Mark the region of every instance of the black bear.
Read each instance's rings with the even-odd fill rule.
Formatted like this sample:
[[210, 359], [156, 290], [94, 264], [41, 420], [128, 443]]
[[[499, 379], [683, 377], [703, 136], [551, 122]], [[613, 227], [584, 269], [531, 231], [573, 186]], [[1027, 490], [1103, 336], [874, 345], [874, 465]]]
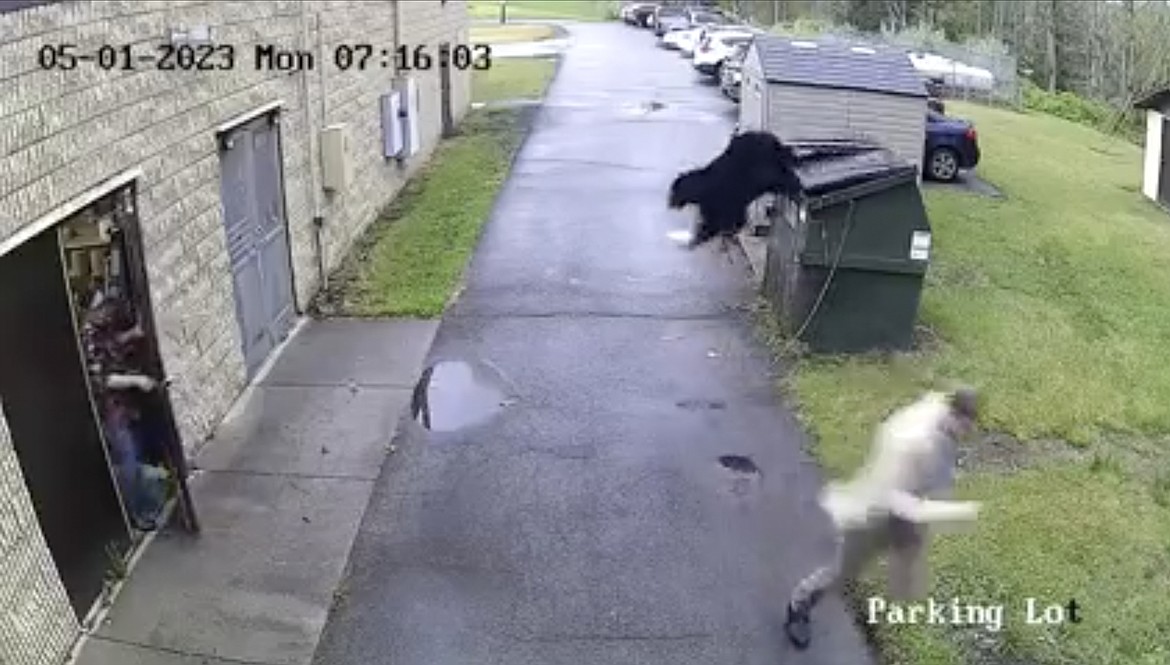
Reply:
[[771, 193], [794, 196], [802, 190], [801, 183], [795, 172], [796, 158], [792, 151], [770, 132], [746, 131], [735, 135], [721, 154], [706, 166], [681, 173], [671, 184], [668, 204], [673, 210], [689, 205], [698, 205], [700, 218], [687, 247], [694, 249], [715, 238], [721, 238], [725, 244], [747, 225], [747, 210], [750, 203], [765, 193]]

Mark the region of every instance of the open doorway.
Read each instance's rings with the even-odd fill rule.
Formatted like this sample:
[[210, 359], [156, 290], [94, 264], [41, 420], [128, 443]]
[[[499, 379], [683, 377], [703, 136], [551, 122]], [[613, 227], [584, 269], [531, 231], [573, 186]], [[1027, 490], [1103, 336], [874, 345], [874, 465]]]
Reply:
[[174, 421], [156, 341], [134, 204], [132, 183], [51, 225], [0, 257], [0, 364], [0, 399], [20, 465], [50, 551], [77, 616], [82, 620], [104, 593], [111, 573], [117, 574], [146, 532], [156, 529], [175, 498], [187, 529], [199, 529], [186, 484], [187, 471]]
[[105, 454], [87, 386], [82, 355], [76, 339], [68, 291], [64, 288], [62, 258], [55, 231], [35, 236], [0, 259], [0, 343], [0, 399], [16, 453], [41, 528], [73, 608], [80, 619], [102, 592], [110, 558], [126, 556], [131, 540]]
[[1160, 172], [1160, 181], [1158, 193], [1158, 197], [1163, 205], [1170, 207], [1170, 117], [1163, 119], [1162, 138]]

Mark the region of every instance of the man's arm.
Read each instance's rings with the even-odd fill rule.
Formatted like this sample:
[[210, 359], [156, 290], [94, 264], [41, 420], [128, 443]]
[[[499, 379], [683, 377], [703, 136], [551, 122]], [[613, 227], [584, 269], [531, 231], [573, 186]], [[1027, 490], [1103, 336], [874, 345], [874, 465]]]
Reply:
[[908, 521], [920, 524], [965, 523], [974, 521], [977, 517], [981, 504], [977, 502], [963, 501], [943, 501], [922, 498], [901, 490], [890, 490], [887, 499], [891, 513]]
[[135, 388], [144, 392], [149, 392], [155, 389], [158, 384], [158, 382], [152, 378], [144, 375], [130, 374], [111, 374], [106, 377], [105, 381], [106, 387], [114, 390]]

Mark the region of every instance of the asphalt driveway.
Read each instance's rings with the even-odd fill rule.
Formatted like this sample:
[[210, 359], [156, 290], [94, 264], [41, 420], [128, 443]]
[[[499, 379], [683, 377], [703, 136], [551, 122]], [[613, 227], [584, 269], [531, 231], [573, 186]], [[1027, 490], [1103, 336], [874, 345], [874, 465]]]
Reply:
[[[668, 232], [689, 227], [690, 216], [665, 209], [667, 184], [679, 170], [707, 161], [722, 149], [733, 126], [718, 90], [695, 85], [690, 66], [675, 53], [656, 49], [651, 35], [619, 24], [574, 25], [566, 60], [504, 190], [470, 269], [466, 289], [441, 324], [429, 360], [442, 363], [414, 401], [427, 407], [426, 426], [412, 420], [400, 428], [395, 450], [381, 472], [351, 556], [349, 569], [315, 659], [321, 665], [520, 665], [870, 663], [863, 640], [835, 598], [818, 608], [814, 649], [799, 655], [786, 644], [781, 627], [785, 597], [792, 585], [831, 551], [826, 521], [814, 504], [820, 473], [801, 450], [802, 439], [792, 415], [777, 405], [768, 355], [755, 341], [743, 306], [753, 298], [746, 263], [706, 251], [686, 252], [667, 239]], [[719, 460], [728, 454], [749, 458], [756, 470], [726, 467]]]

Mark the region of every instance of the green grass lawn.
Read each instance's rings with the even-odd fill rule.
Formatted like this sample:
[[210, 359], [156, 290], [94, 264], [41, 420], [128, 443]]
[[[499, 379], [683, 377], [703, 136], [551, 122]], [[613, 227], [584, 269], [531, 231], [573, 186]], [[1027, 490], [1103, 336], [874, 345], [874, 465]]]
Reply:
[[[507, 19], [562, 19], [584, 21], [600, 21], [609, 20], [616, 17], [620, 3], [607, 0], [508, 0], [507, 5]], [[500, 15], [500, 2], [496, 0], [469, 0], [468, 7], [470, 16], [475, 19], [498, 19]]]
[[501, 58], [494, 61], [490, 69], [475, 72], [472, 82], [472, 99], [476, 102], [491, 102], [514, 99], [536, 99], [542, 97], [555, 72], [556, 61], [552, 58]]
[[[959, 494], [987, 502], [978, 528], [970, 534], [941, 537], [932, 558], [939, 599], [957, 596], [972, 602], [1006, 602], [1019, 613], [1027, 596], [1058, 604], [1076, 598], [1084, 616], [1082, 624], [1050, 627], [1025, 625], [1020, 615], [1009, 617], [1002, 632], [989, 638], [980, 652], [992, 660], [961, 659], [977, 642], [969, 634], [933, 627], [878, 628], [877, 637], [889, 662], [920, 665], [972, 662], [1134, 664], [1170, 663], [1170, 456], [1165, 454], [1170, 422], [1170, 217], [1139, 195], [1141, 148], [1062, 119], [948, 102], [950, 113], [976, 121], [984, 156], [978, 172], [1007, 194], [997, 201], [954, 190], [927, 189], [926, 196], [934, 232], [934, 255], [923, 298], [922, 319], [942, 341], [937, 349], [889, 358], [803, 359], [785, 387], [797, 403], [826, 472], [834, 478], [852, 473], [866, 455], [872, 430], [884, 413], [926, 389], [957, 379], [979, 386], [987, 396], [985, 428], [1029, 442], [1057, 439], [1086, 452], [1082, 460], [1042, 458], [1038, 466], [1009, 474], [984, 469], [962, 477]], [[876, 570], [862, 590], [881, 594]]]
[[[471, 111], [460, 127], [459, 135], [441, 143], [428, 164], [407, 186], [365, 234], [330, 280], [330, 288], [318, 296], [316, 307], [321, 314], [358, 317], [433, 317], [441, 314], [457, 287], [524, 133], [523, 109], [481, 109]], [[490, 71], [476, 72], [473, 84], [476, 93], [489, 100], [518, 96], [540, 97], [553, 75], [553, 61], [506, 60], [495, 63]]]
[[545, 24], [509, 24], [497, 25], [471, 24], [469, 41], [474, 44], [499, 44], [542, 41], [556, 37], [556, 29], [553, 25]]
[[433, 317], [441, 314], [458, 285], [498, 191], [504, 181], [523, 130], [517, 109], [474, 110], [464, 121], [461, 135], [441, 143], [427, 168], [416, 176], [361, 240], [331, 280], [329, 291], [324, 294], [322, 310], [331, 315], [362, 317], [406, 316]]

